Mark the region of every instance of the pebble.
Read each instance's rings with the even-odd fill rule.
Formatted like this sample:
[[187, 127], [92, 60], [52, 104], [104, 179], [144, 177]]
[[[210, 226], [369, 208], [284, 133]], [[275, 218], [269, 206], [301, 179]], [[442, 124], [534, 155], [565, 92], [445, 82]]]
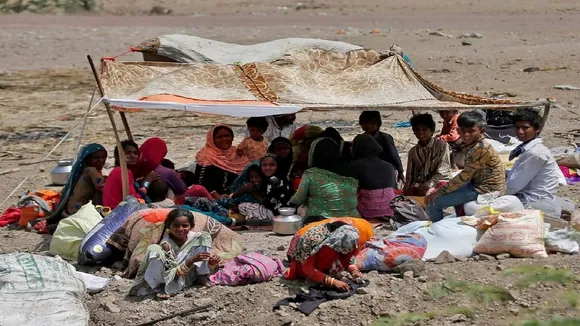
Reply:
[[540, 71], [540, 68], [536, 67], [529, 67], [522, 70], [525, 72], [529, 72], [527, 73], [536, 72]]
[[418, 281], [422, 283], [426, 283], [428, 280], [427, 276], [423, 275], [422, 275], [418, 277]]
[[516, 316], [519, 314], [519, 309], [515, 308], [512, 308], [508, 310], [510, 311], [510, 312]]
[[363, 287], [361, 288], [357, 288], [356, 293], [357, 294], [363, 295], [368, 294], [370, 293], [369, 289], [365, 288], [367, 287]]
[[556, 270], [556, 267], [552, 265], [545, 265], [543, 266], [545, 269], [552, 270]]
[[492, 256], [484, 254], [480, 254], [479, 257], [479, 261], [492, 261], [496, 260], [496, 258]]
[[523, 301], [519, 303], [519, 305], [525, 308], [527, 308], [531, 307], [531, 304], [525, 301]]
[[463, 46], [471, 46], [472, 44], [471, 42], [467, 41], [463, 41], [461, 42]]
[[407, 271], [403, 273], [403, 279], [406, 280], [412, 280], [414, 278], [414, 274], [413, 271]]
[[503, 260], [507, 259], [511, 257], [509, 253], [500, 253], [502, 254], [498, 254], [496, 257], [497, 260]]
[[464, 322], [468, 319], [467, 318], [465, 315], [461, 314], [457, 314], [452, 316], [449, 318], [450, 321], [455, 323]]
[[435, 258], [434, 263], [437, 264], [441, 264], [452, 263], [456, 261], [456, 258], [447, 251], [443, 251]]
[[118, 307], [114, 304], [111, 302], [107, 302], [102, 305], [105, 310], [112, 313], [118, 313], [121, 311], [119, 307]]
[[420, 276], [425, 270], [425, 264], [426, 263], [421, 260], [416, 260], [412, 261], [409, 261], [402, 264], [394, 268], [393, 271], [400, 274], [400, 275], [404, 275], [404, 273], [408, 271], [412, 271], [415, 277]]
[[198, 321], [207, 319], [211, 317], [212, 316], [212, 312], [199, 312], [201, 313], [197, 313], [192, 316], [192, 319]]
[[457, 256], [455, 257], [457, 261], [461, 262], [465, 262], [469, 259], [467, 257], [461, 256]]
[[282, 251], [286, 250], [286, 246], [285, 245], [281, 245], [277, 247], [277, 251]]
[[502, 271], [506, 269], [506, 266], [502, 265], [497, 265], [497, 269], [498, 271]]

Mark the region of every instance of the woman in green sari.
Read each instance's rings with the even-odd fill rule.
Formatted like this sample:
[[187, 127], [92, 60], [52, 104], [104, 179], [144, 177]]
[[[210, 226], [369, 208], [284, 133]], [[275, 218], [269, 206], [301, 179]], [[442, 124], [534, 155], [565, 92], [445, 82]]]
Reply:
[[216, 265], [219, 259], [210, 257], [210, 253], [212, 242], [210, 234], [206, 232], [191, 232], [194, 225], [194, 218], [191, 212], [185, 209], [177, 208], [169, 213], [165, 221], [165, 230], [169, 230], [168, 234], [163, 236], [158, 244], [150, 245], [139, 267], [136, 278], [130, 290], [129, 295], [138, 296], [143, 296], [156, 293], [159, 299], [167, 299], [171, 295], [178, 293], [195, 284], [208, 285], [207, 277], [210, 272], [210, 265]]
[[340, 160], [340, 150], [338, 144], [330, 138], [319, 138], [312, 143], [309, 153], [308, 164], [308, 168], [304, 173], [298, 189], [295, 195], [290, 199], [290, 203], [299, 206], [307, 203], [307, 216], [340, 217], [360, 217], [357, 208], [357, 198], [358, 182], [355, 178], [348, 177], [349, 173], [349, 164]]

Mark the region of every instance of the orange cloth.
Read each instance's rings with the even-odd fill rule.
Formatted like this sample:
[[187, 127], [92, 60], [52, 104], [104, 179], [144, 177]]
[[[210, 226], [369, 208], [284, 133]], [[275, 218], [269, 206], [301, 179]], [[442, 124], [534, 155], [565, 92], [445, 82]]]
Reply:
[[327, 275], [331, 270], [335, 261], [339, 262], [343, 270], [346, 270], [349, 265], [351, 259], [356, 251], [350, 254], [346, 255], [339, 254], [331, 248], [326, 246], [322, 248], [315, 254], [302, 263], [297, 262], [296, 260], [292, 260], [290, 267], [285, 274], [285, 279], [292, 280], [300, 278], [308, 278], [318, 283], [323, 283], [323, 282]]
[[458, 125], [457, 120], [459, 116], [459, 114], [458, 113], [453, 116], [451, 120], [443, 122], [443, 126], [441, 132], [441, 133], [437, 138], [445, 141], [449, 143], [453, 143], [457, 141], [460, 137], [459, 133], [458, 132]]
[[246, 157], [237, 155], [237, 149], [235, 145], [226, 150], [222, 150], [217, 147], [214, 142], [213, 137], [214, 130], [218, 127], [225, 127], [232, 130], [230, 126], [220, 124], [212, 127], [207, 133], [205, 146], [196, 154], [196, 163], [203, 167], [210, 166], [214, 166], [228, 172], [240, 174], [250, 162]]
[[371, 223], [366, 220], [361, 218], [340, 217], [338, 218], [328, 218], [324, 220], [312, 223], [305, 226], [296, 232], [295, 236], [301, 236], [307, 232], [310, 229], [315, 226], [328, 223], [337, 222], [339, 221], [351, 225], [357, 229], [359, 233], [359, 238], [358, 247], [360, 248], [368, 241], [374, 236], [374, 231]]
[[267, 153], [268, 146], [268, 142], [264, 136], [262, 141], [256, 141], [249, 137], [246, 137], [237, 147], [238, 151], [241, 151], [245, 157], [247, 157], [250, 161], [254, 161], [259, 160], [264, 157]]

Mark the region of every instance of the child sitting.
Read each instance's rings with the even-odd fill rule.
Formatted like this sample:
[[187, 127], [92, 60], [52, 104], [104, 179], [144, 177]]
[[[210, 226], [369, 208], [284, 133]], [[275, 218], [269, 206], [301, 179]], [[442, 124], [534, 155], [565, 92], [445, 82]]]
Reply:
[[359, 123], [364, 132], [374, 137], [383, 150], [379, 157], [381, 159], [392, 164], [398, 172], [398, 179], [404, 183], [404, 170], [399, 155], [392, 136], [379, 130], [382, 124], [381, 116], [379, 111], [363, 111], [359, 118]]
[[263, 135], [268, 127], [268, 123], [265, 117], [252, 117], [247, 120], [247, 125], [249, 136], [242, 141], [237, 147], [238, 155], [247, 157], [251, 161], [255, 161], [260, 159], [266, 155], [268, 146], [268, 141]]
[[450, 161], [452, 170], [456, 170], [459, 168], [463, 168], [464, 164], [464, 160], [463, 155], [461, 152], [461, 141], [460, 136], [458, 132], [458, 126], [457, 121], [459, 114], [457, 110], [442, 110], [438, 112], [443, 120], [443, 126], [440, 135], [437, 136], [437, 138], [446, 142], [450, 145], [451, 150]]
[[445, 141], [438, 139], [432, 137], [436, 126], [435, 122], [430, 114], [421, 114], [412, 117], [410, 121], [414, 135], [418, 138], [418, 144], [411, 148], [408, 155], [408, 160], [406, 172], [406, 181], [404, 189], [405, 195], [412, 196], [425, 196], [435, 191], [440, 182], [449, 180], [450, 176], [450, 165], [449, 146]]
[[490, 144], [484, 140], [485, 120], [477, 111], [463, 112], [457, 119], [460, 134], [465, 150], [465, 165], [463, 170], [445, 185], [426, 197], [427, 211], [431, 221], [436, 222], [444, 218], [443, 209], [452, 206], [459, 206], [476, 199], [478, 195], [497, 191], [503, 194], [505, 187], [505, 168], [498, 155]]

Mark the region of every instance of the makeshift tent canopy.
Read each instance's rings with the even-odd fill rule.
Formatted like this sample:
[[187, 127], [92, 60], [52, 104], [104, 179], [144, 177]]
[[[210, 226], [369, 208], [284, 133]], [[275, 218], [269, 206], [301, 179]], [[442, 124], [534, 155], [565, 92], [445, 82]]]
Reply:
[[513, 110], [519, 107], [530, 107], [549, 105], [549, 101], [523, 102], [479, 97], [445, 90], [425, 79], [411, 68], [402, 57], [391, 51], [380, 53], [370, 50], [355, 50], [344, 52], [335, 52], [318, 49], [302, 49], [291, 51], [281, 58], [272, 62], [257, 62], [238, 65], [214, 64], [196, 64], [157, 62], [132, 62], [102, 61], [100, 76], [103, 85], [105, 100], [115, 109], [123, 111], [136, 111], [146, 109], [171, 109], [245, 117], [293, 113], [303, 109], [318, 110], [343, 109], [404, 110], [464, 110], [476, 108]]

